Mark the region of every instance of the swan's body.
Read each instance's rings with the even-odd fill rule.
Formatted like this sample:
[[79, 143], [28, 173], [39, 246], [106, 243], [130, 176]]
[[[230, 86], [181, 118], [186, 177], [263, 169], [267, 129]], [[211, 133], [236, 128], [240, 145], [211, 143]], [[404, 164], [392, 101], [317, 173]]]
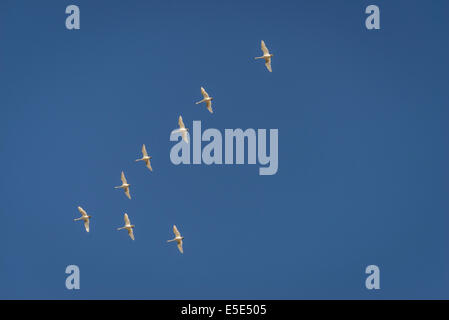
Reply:
[[180, 252], [183, 253], [183, 241], [184, 237], [182, 237], [176, 226], [177, 225], [173, 225], [173, 231], [175, 235], [175, 238], [171, 239], [172, 240], [167, 240], [167, 242], [171, 242], [175, 241], [177, 242], [177, 246]]
[[254, 58], [257, 59], [264, 59], [265, 61], [266, 68], [270, 71], [268, 72], [272, 72], [271, 63], [271, 59], [274, 55], [270, 53], [263, 40], [261, 42], [261, 48], [263, 52], [263, 56], [257, 57]]
[[203, 87], [201, 87], [201, 92], [203, 96], [203, 99], [200, 101], [196, 102], [196, 104], [199, 104], [203, 102], [206, 102], [207, 109], [208, 109], [210, 113], [213, 113], [212, 107], [212, 103], [213, 97], [210, 97]]
[[139, 159], [135, 160], [136, 162], [141, 161], [145, 161], [147, 167], [151, 172], [152, 170], [151, 164], [150, 162], [151, 156], [148, 156], [146, 149], [145, 144], [143, 144], [142, 149], [142, 155], [143, 157]]
[[181, 117], [180, 115], [178, 121], [179, 129], [174, 130], [173, 132], [180, 132], [182, 136], [182, 138], [186, 143], [190, 142], [188, 140], [188, 134], [187, 134], [189, 129], [187, 127], [186, 129], [182, 119], [182, 115]]
[[74, 219], [74, 221], [84, 220], [84, 225], [87, 232], [89, 232], [89, 220], [91, 217], [91, 216], [87, 214], [85, 210], [79, 206], [78, 209], [82, 216], [79, 218]]
[[129, 235], [132, 240], [134, 240], [133, 228], [136, 226], [132, 225], [131, 224], [129, 218], [126, 212], [124, 215], [124, 217], [125, 225], [122, 227], [116, 229], [119, 230], [125, 229], [127, 230]]
[[130, 199], [131, 199], [129, 187], [130, 187], [130, 184], [128, 184], [123, 171], [121, 173], [121, 178], [122, 184], [121, 186], [117, 186], [114, 188], [119, 188], [124, 189], [126, 196]]

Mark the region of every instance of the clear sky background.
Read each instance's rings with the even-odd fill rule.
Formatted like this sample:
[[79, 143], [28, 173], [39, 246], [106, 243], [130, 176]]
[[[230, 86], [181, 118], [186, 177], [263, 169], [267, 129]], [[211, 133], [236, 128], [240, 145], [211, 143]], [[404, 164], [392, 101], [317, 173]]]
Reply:
[[[7, 299], [308, 299], [449, 298], [449, 46], [448, 1], [210, 1], [59, 1], [0, 1], [0, 121], [1, 209], [0, 298]], [[178, 115], [182, 113], [186, 126], [192, 128], [192, 120], [201, 120], [203, 128], [274, 128], [279, 129], [279, 170], [275, 176], [258, 176], [258, 165], [173, 165], [170, 161], [170, 133], [177, 125]], [[65, 288], [65, 267], [73, 263], [81, 267], [81, 290], [71, 292]], [[381, 31], [368, 31], [365, 27], [365, 8], [374, 3], [381, 9]], [[380, 291], [368, 291], [365, 287], [365, 266], [376, 264], [381, 269]], [[81, 30], [65, 29], [65, 7], [71, 4], [80, 5]], [[253, 57], [261, 55], [260, 42], [263, 38], [274, 55], [271, 74]], [[193, 103], [201, 99], [200, 85], [214, 97], [214, 114]], [[73, 222], [79, 205], [92, 215], [90, 234], [86, 233], [81, 222]], [[141, 163], [135, 163], [144, 142], [153, 158], [153, 173]], [[120, 171], [124, 170], [131, 185], [132, 201], [113, 187], [120, 184]], [[135, 242], [124, 232], [115, 230], [123, 224], [123, 213], [127, 211], [135, 227]], [[173, 223], [185, 237], [183, 256], [171, 242]]]

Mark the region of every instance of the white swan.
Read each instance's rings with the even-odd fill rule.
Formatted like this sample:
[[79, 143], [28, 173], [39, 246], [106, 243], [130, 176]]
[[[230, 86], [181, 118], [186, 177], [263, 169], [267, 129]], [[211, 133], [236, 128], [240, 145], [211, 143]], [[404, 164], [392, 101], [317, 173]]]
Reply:
[[129, 199], [131, 199], [130, 190], [129, 191], [130, 184], [128, 184], [123, 171], [121, 173], [121, 178], [122, 184], [123, 185], [114, 187], [115, 188], [120, 188], [124, 189], [125, 193]]
[[85, 210], [79, 206], [78, 207], [78, 211], [83, 215], [79, 218], [74, 219], [74, 221], [84, 220], [84, 225], [87, 232], [89, 232], [89, 220], [91, 217], [91, 216], [87, 214]]
[[268, 72], [272, 72], [271, 63], [271, 57], [275, 56], [274, 55], [270, 53], [263, 40], [261, 42], [261, 48], [263, 52], [263, 56], [257, 57], [254, 58], [257, 59], [264, 59], [265, 61], [266, 68], [270, 71]]
[[151, 164], [150, 162], [151, 156], [148, 156], [146, 149], [145, 144], [143, 144], [142, 149], [142, 153], [143, 157], [135, 160], [136, 162], [141, 161], [145, 161], [147, 167], [151, 172], [152, 170]]
[[167, 240], [167, 242], [171, 242], [175, 241], [177, 242], [177, 246], [180, 252], [183, 253], [183, 241], [184, 237], [182, 237], [176, 226], [177, 225], [173, 225], [173, 231], [175, 235], [175, 238], [171, 239], [172, 240]]
[[213, 113], [212, 107], [212, 103], [213, 97], [210, 97], [203, 87], [201, 87], [201, 92], [203, 96], [203, 99], [200, 101], [196, 102], [196, 104], [199, 104], [203, 102], [206, 102], [207, 109], [208, 109], [210, 113]]
[[135, 240], [133, 232], [134, 225], [131, 225], [129, 218], [127, 214], [128, 213], [124, 213], [124, 217], [125, 225], [123, 227], [117, 228], [117, 230], [126, 229], [127, 229], [129, 235], [132, 240]]
[[179, 126], [179, 129], [176, 129], [172, 131], [172, 133], [176, 133], [180, 132], [184, 141], [187, 143], [189, 142], [188, 139], [187, 134], [189, 129], [187, 127], [186, 129], [182, 119], [182, 116], [179, 116], [178, 122]]

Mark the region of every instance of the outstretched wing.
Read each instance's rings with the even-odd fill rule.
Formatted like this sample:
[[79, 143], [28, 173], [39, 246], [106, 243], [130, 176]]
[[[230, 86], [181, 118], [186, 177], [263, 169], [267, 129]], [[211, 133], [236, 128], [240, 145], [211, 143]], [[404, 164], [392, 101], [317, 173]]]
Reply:
[[133, 230], [131, 227], [129, 230], [128, 228], [128, 233], [131, 239], [134, 240], [135, 240]]
[[183, 243], [181, 239], [180, 242], [179, 240], [177, 246], [180, 252], [183, 253]]
[[124, 190], [126, 195], [130, 200], [131, 198], [129, 187], [126, 187]]
[[146, 160], [146, 165], [151, 172], [152, 170], [152, 169], [151, 165], [150, 160]]
[[178, 123], [180, 128], [185, 128], [185, 126], [183, 122], [182, 116], [179, 116]]
[[123, 184], [127, 184], [127, 180], [126, 179], [123, 170], [121, 173], [121, 180]]
[[143, 144], [142, 149], [142, 151], [143, 157], [147, 157], [148, 155], [146, 149], [145, 144]]
[[180, 233], [177, 228], [176, 225], [173, 225], [173, 231], [176, 237], [180, 237], [181, 236]]
[[264, 55], [269, 54], [269, 51], [265, 44], [265, 43], [262, 39], [261, 44], [261, 48], [264, 54]]
[[187, 143], [189, 143], [187, 135], [187, 131], [182, 131], [182, 136], [183, 140]]
[[83, 217], [86, 217], [87, 215], [86, 211], [82, 208], [79, 206], [78, 205], [78, 209], [80, 213], [81, 213]]
[[201, 92], [203, 96], [205, 99], [210, 97], [209, 96], [208, 94], [202, 86], [201, 88]]
[[268, 72], [272, 72], [271, 63], [271, 59], [266, 59], [265, 66], [266, 64], [266, 68], [270, 71]]
[[126, 225], [130, 225], [130, 221], [128, 216], [126, 212], [124, 215], [125, 226]]
[[211, 114], [212, 112], [213, 114], [212, 106], [212, 102], [211, 101], [207, 101], [206, 106], [207, 104], [207, 108]]
[[84, 225], [87, 232], [89, 232], [89, 219], [87, 219], [84, 221]]

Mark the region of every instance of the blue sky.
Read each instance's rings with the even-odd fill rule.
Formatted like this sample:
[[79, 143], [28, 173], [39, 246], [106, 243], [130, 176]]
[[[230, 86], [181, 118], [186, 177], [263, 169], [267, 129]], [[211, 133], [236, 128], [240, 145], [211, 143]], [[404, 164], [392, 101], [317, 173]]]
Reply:
[[[6, 1], [0, 1], [0, 142], [2, 177], [0, 181], [1, 209], [0, 299], [379, 299], [449, 298], [449, 192], [448, 1], [136, 1]], [[190, 128], [193, 120], [201, 120], [203, 128], [272, 128], [279, 129], [279, 170], [275, 176], [258, 176], [258, 165], [173, 165], [170, 161], [170, 131], [176, 127], [179, 113]], [[81, 267], [81, 290], [71, 292], [65, 288], [65, 267], [73, 263]], [[381, 12], [381, 31], [368, 31], [365, 27], [365, 7], [377, 3]], [[380, 291], [368, 291], [365, 287], [365, 266], [376, 264], [381, 269]], [[81, 30], [65, 29], [65, 8], [74, 3], [81, 9]], [[259, 55], [262, 38], [274, 54], [271, 75], [255, 57]], [[176, 224], [185, 237], [184, 256], [165, 240], [172, 238], [171, 225]], [[200, 85], [214, 97], [214, 115], [193, 103], [201, 99]], [[153, 157], [153, 173], [135, 161], [144, 142]], [[89, 235], [75, 219], [79, 204], [93, 216]], [[136, 226], [134, 242], [116, 228], [122, 225], [125, 211]], [[132, 185], [132, 201], [116, 189], [123, 169]]]

